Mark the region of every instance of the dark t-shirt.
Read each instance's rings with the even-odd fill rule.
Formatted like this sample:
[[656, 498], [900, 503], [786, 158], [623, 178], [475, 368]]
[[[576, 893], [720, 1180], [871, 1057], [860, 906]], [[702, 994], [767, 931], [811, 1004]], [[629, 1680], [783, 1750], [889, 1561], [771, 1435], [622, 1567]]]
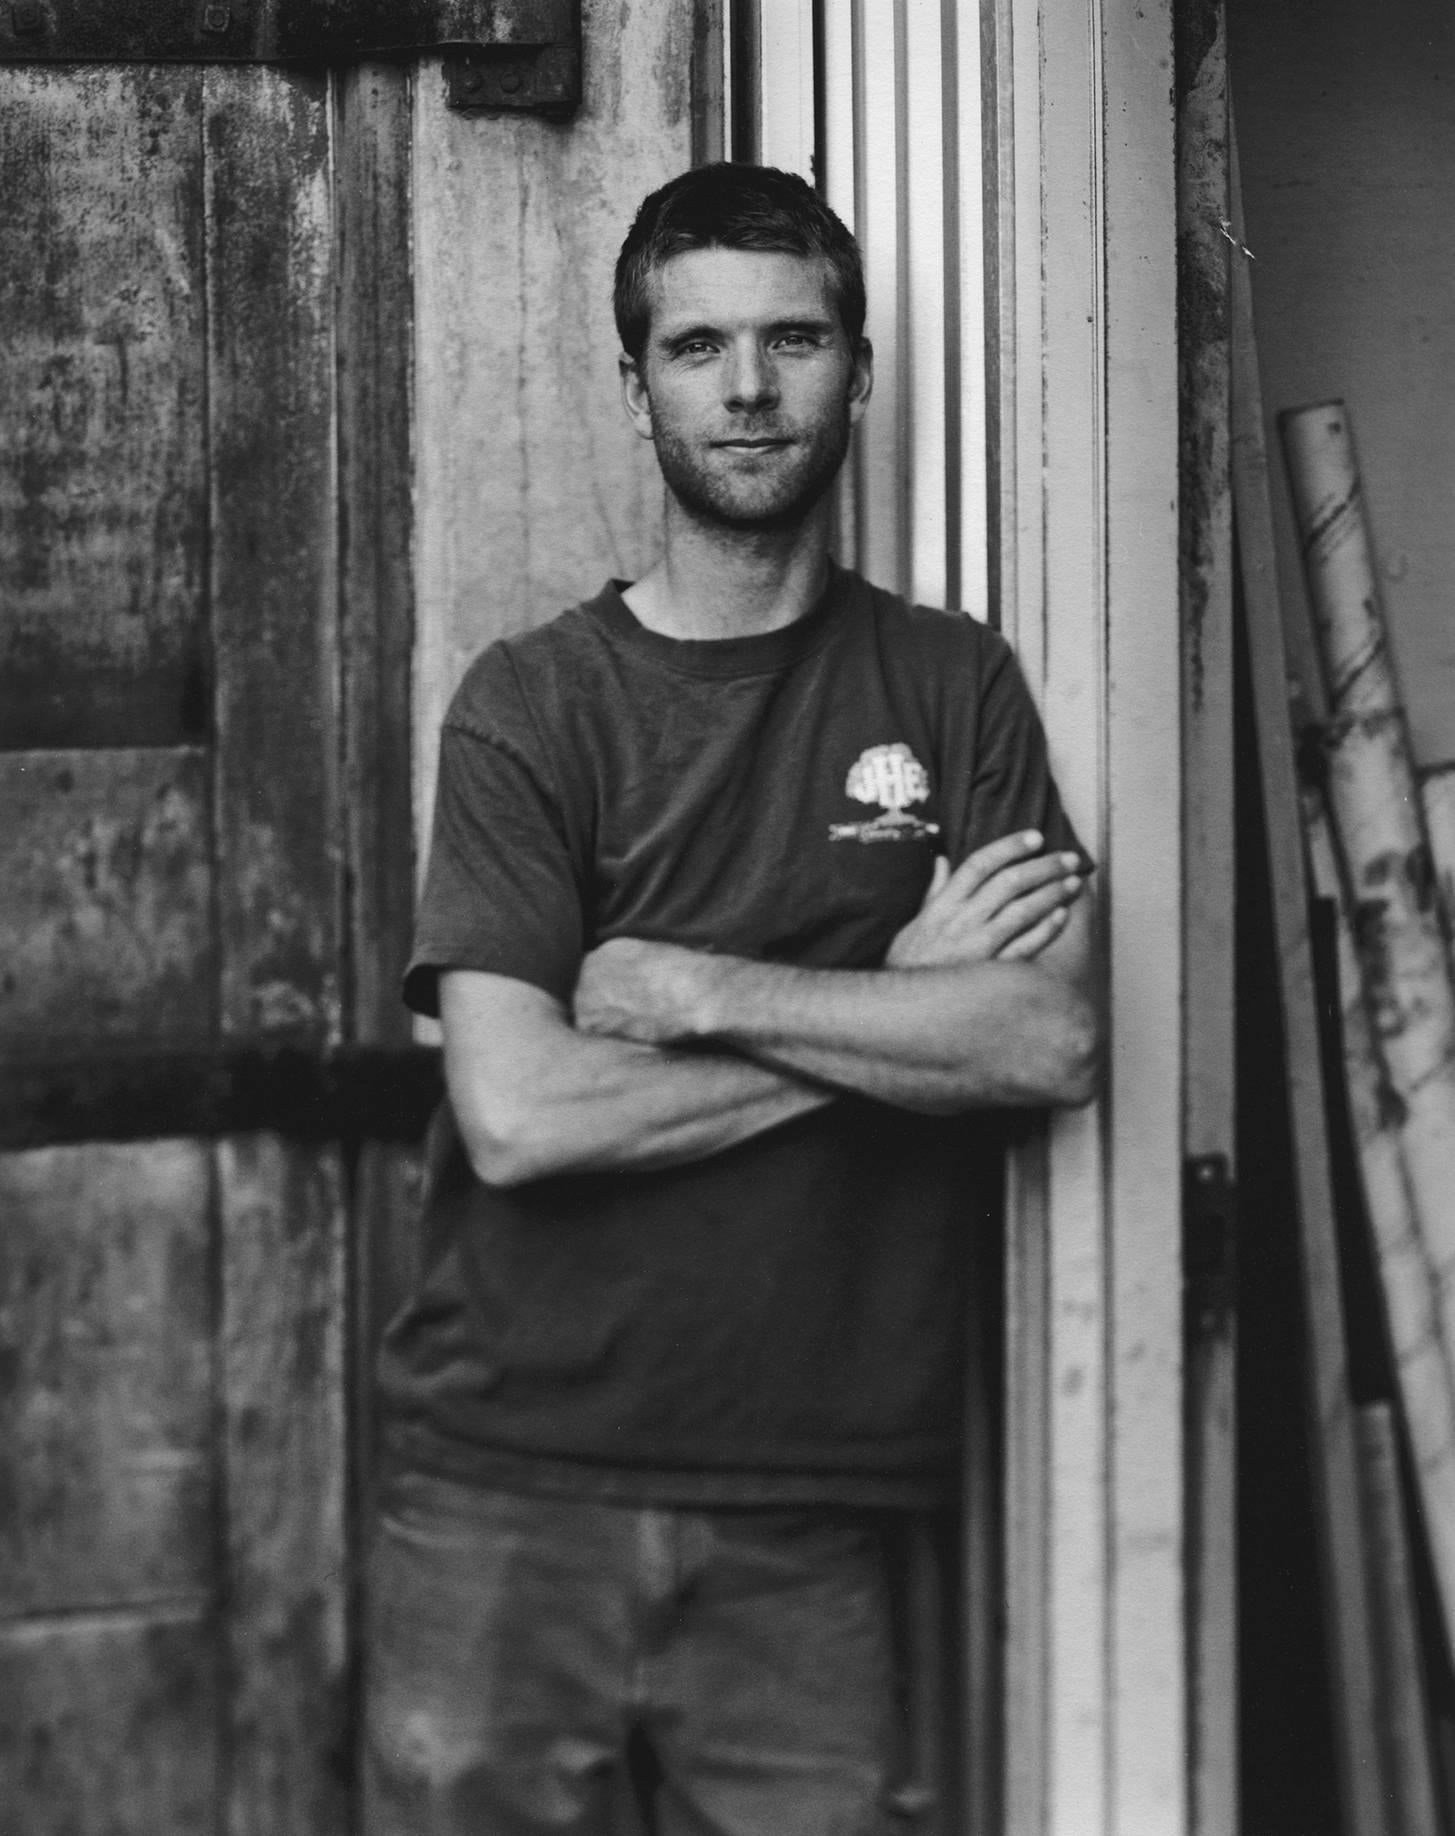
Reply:
[[[553, 1177], [503, 1191], [475, 1179], [456, 1140], [444, 1140], [428, 1199], [422, 1287], [387, 1335], [381, 1371], [389, 1446], [396, 1458], [485, 1482], [659, 1502], [922, 1503], [953, 1470], [958, 1442], [968, 1235], [989, 1226], [997, 1169], [994, 1135], [977, 1117], [928, 1118], [851, 1096], [684, 1167]], [[812, 967], [874, 967], [922, 899], [937, 852], [953, 860], [1019, 827], [1040, 826], [1052, 846], [1075, 845], [1049, 774], [1039, 723], [1006, 643], [969, 617], [912, 607], [836, 569], [823, 601], [801, 622], [763, 635], [715, 641], [675, 641], [641, 627], [614, 586], [546, 626], [491, 646], [468, 671], [445, 720], [432, 853], [405, 998], [420, 1012], [436, 1013], [438, 970], [467, 967], [516, 977], [569, 1001], [582, 952], [613, 936], [635, 936]]]

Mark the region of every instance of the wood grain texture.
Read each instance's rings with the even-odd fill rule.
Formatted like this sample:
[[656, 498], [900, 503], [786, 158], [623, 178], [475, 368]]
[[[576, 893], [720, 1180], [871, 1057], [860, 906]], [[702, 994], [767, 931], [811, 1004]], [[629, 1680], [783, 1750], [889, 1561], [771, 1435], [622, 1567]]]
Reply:
[[212, 1830], [217, 1774], [215, 1666], [211, 1628], [191, 1611], [0, 1624], [0, 1801], [6, 1832], [18, 1836], [175, 1836]]
[[[1177, 128], [1177, 257], [1180, 424], [1179, 453], [1179, 585], [1182, 634], [1185, 1150], [1201, 1163], [1217, 1157], [1235, 1178], [1233, 710], [1232, 697], [1232, 527], [1229, 447], [1229, 242], [1220, 226], [1228, 221], [1228, 73], [1222, 0], [1200, 0], [1174, 9]], [[1231, 1836], [1237, 1827], [1236, 1325], [1232, 1301], [1233, 1220], [1191, 1204], [1184, 1222], [1187, 1250], [1185, 1423], [1189, 1822], [1196, 1836]], [[1201, 1220], [1207, 1226], [1205, 1242], [1193, 1240]]]
[[171, 1142], [119, 1147], [87, 1146], [0, 1157], [0, 1355], [7, 1379], [0, 1393], [0, 1491], [7, 1500], [0, 1577], [0, 1615], [147, 1602], [210, 1587], [212, 1554], [212, 1313], [209, 1289], [209, 1173], [206, 1151], [195, 1143]]
[[1357, 1415], [1362, 1507], [1374, 1618], [1380, 1736], [1386, 1769], [1389, 1836], [1441, 1836], [1443, 1820], [1437, 1806], [1432, 1734], [1421, 1655], [1409, 1531], [1403, 1500], [1399, 1453], [1399, 1433], [1393, 1404], [1383, 1402], [1363, 1405]]
[[210, 1036], [214, 966], [210, 935], [206, 760], [198, 750], [0, 753], [0, 1022], [0, 1040], [7, 1051], [37, 1055], [82, 1045], [196, 1042]]
[[0, 68], [0, 196], [0, 325], [0, 715], [0, 747], [175, 744], [205, 737], [207, 721], [202, 581], [206, 510], [203, 464], [203, 420], [200, 75], [194, 71]]
[[345, 816], [349, 864], [347, 1033], [366, 1042], [404, 1042], [411, 1030], [398, 990], [410, 948], [414, 891], [410, 737], [413, 619], [411, 380], [413, 289], [410, 250], [410, 76], [398, 66], [368, 64], [339, 75], [336, 91], [337, 186], [339, 225], [339, 448], [341, 523], [340, 594], [344, 679]]
[[[373, 1402], [374, 1371], [383, 1332], [414, 1291], [418, 1279], [422, 1242], [420, 1215], [424, 1174], [430, 1151], [370, 1141], [362, 1146], [355, 1165], [350, 1226], [355, 1252], [354, 1309], [356, 1325], [353, 1348], [358, 1405], [354, 1423], [357, 1522], [367, 1523], [372, 1508], [376, 1459], [376, 1418]], [[430, 1138], [437, 1141], [438, 1120]]]
[[227, 1787], [222, 1826], [230, 1836], [274, 1836], [283, 1831], [343, 1836], [350, 1816], [346, 1606], [350, 1582], [345, 1530], [346, 1412], [346, 1266], [341, 1164], [335, 1152], [290, 1146], [271, 1134], [231, 1138], [217, 1147], [221, 1241], [222, 1316], [220, 1329], [226, 1516]]
[[323, 79], [264, 68], [209, 69], [204, 77], [208, 285], [212, 612], [216, 675], [216, 802], [222, 1029], [227, 1038], [267, 1033], [331, 1040], [339, 1031], [338, 946], [341, 910], [334, 437], [333, 238], [328, 109]]
[[693, 8], [658, 4], [622, 8], [615, 0], [585, 0], [584, 101], [568, 130], [529, 118], [467, 119], [447, 111], [439, 66], [421, 64], [415, 98], [414, 201], [416, 398], [416, 834], [427, 835], [443, 709], [469, 658], [495, 636], [533, 626], [599, 590], [607, 575], [636, 576], [654, 555], [660, 527], [662, 489], [654, 456], [631, 430], [619, 403], [610, 282], [617, 252], [642, 196], [690, 163]]

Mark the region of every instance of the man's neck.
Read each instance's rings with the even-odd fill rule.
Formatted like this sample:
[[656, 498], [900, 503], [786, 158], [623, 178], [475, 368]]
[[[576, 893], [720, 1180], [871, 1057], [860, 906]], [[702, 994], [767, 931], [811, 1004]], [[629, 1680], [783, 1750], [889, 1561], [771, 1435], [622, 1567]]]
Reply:
[[756, 635], [790, 625], [807, 614], [821, 597], [827, 577], [828, 504], [816, 506], [802, 524], [789, 531], [743, 531], [705, 526], [686, 516], [670, 498], [662, 559], [624, 592], [625, 600], [639, 621], [651, 630], [679, 639], [716, 639]]

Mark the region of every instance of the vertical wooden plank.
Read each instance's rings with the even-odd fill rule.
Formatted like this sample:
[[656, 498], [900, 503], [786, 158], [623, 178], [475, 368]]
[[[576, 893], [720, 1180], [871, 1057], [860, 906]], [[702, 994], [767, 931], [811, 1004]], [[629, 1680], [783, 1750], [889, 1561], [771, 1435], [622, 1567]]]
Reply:
[[960, 1552], [961, 1600], [958, 1664], [962, 1710], [948, 1731], [952, 1762], [958, 1767], [958, 1824], [948, 1816], [952, 1833], [1001, 1830], [1005, 1678], [1004, 1601], [1006, 1511], [1002, 1473], [1003, 1370], [1006, 1336], [1003, 1306], [1004, 1245], [979, 1232], [972, 1248], [971, 1305], [966, 1348], [967, 1383]]
[[691, 164], [696, 165], [721, 162], [726, 156], [728, 98], [730, 87], [730, 54], [727, 29], [728, 0], [696, 0], [694, 7], [695, 33], [692, 67], [692, 113]]
[[48, 1148], [0, 1157], [0, 1365], [0, 1493], [5, 1499], [5, 1560], [0, 1566], [0, 1616], [91, 1609], [205, 1595], [213, 1581], [210, 1235], [210, 1174], [207, 1150], [194, 1142]]
[[[1043, 533], [1041, 390], [1028, 385], [1040, 373], [1044, 307], [1040, 276], [1044, 223], [1040, 169], [1040, 32], [1037, 11], [1015, 0], [989, 0], [985, 27], [990, 41], [994, 191], [994, 285], [989, 291], [995, 315], [991, 450], [996, 465], [990, 564], [994, 614], [1014, 645], [1029, 684], [1042, 682], [1045, 552]], [[1047, 1752], [1050, 1705], [1050, 1281], [1049, 1150], [1045, 1131], [1039, 1130], [1011, 1156], [1007, 1179], [1005, 1405], [1005, 1682], [1003, 1794], [1007, 1830], [1037, 1836], [1046, 1826], [1051, 1783]]]
[[0, 1626], [0, 1800], [6, 1831], [16, 1836], [169, 1836], [214, 1829], [217, 1774], [215, 1659], [212, 1628], [188, 1608], [176, 1610], [45, 1619]]
[[875, 349], [875, 389], [872, 409], [858, 428], [855, 451], [859, 520], [858, 565], [875, 584], [897, 592], [908, 590], [908, 489], [905, 356], [906, 331], [903, 293], [901, 111], [903, 45], [898, 10], [855, 0], [856, 230], [864, 255], [868, 311], [866, 329]]
[[692, 154], [691, 6], [622, 7], [599, 0], [586, 14], [585, 96], [568, 132], [535, 118], [468, 119], [447, 110], [438, 65], [421, 64], [415, 98], [414, 196], [416, 417], [416, 591], [415, 768], [417, 833], [427, 836], [443, 708], [469, 658], [493, 637], [541, 622], [598, 590], [608, 573], [631, 578], [652, 559], [659, 539], [662, 485], [652, 452], [632, 432], [619, 404], [617, 342], [609, 305], [616, 253], [642, 197], [687, 165]]
[[856, 228], [855, 164], [856, 160], [854, 50], [854, 0], [823, 0], [824, 137], [823, 170], [819, 176], [823, 196], [852, 233]]
[[[820, 188], [828, 203], [853, 234], [857, 229], [855, 29], [854, 0], [824, 0], [822, 15], [822, 58], [823, 78]], [[859, 566], [858, 529], [857, 450], [842, 468], [836, 489], [833, 549], [843, 565]], [[855, 448], [862, 436], [855, 434]]]
[[814, 91], [813, 0], [773, 0], [761, 10], [759, 36], [760, 64], [758, 86], [760, 113], [759, 147], [761, 163], [796, 173], [814, 183]]
[[[1032, 132], [1039, 93], [1042, 232], [1043, 344], [1017, 348], [1017, 362], [1030, 389], [1043, 373], [1044, 409], [1031, 452], [1040, 458], [1045, 566], [1042, 607], [1020, 608], [1018, 628], [1040, 626], [1045, 649], [1025, 652], [1028, 671], [1041, 699], [1053, 760], [1075, 822], [1106, 872], [1105, 739], [1107, 451], [1105, 353], [1106, 324], [1101, 36], [1103, 10], [1050, 0], [1038, 10], [1023, 8], [1023, 27], [1040, 37], [1040, 71], [1016, 105], [1025, 132]], [[1110, 1288], [1103, 1146], [1098, 1115], [1053, 1115], [1049, 1127], [1047, 1360], [1045, 1397], [1048, 1418], [1046, 1726], [1025, 1734], [1045, 1740], [1046, 1829], [1060, 1836], [1099, 1836], [1110, 1829], [1108, 1662], [1112, 1612], [1109, 1323]]]
[[211, 68], [205, 77], [212, 612], [216, 667], [216, 809], [222, 1030], [229, 1038], [271, 1033], [322, 1040], [338, 1037], [341, 880], [339, 828], [332, 218], [328, 108], [324, 79], [266, 68]]
[[1078, 1835], [1184, 1828], [1180, 1559], [1181, 1111], [1180, 814], [1175, 790], [1180, 771], [1175, 467], [1177, 426], [1170, 7], [1027, 0], [996, 12], [1000, 487], [1005, 622], [1045, 715], [1053, 763], [1078, 828], [1100, 860], [1099, 899], [1107, 922], [1112, 1030], [1109, 1092], [1097, 1108], [1052, 1118], [1046, 1136], [1013, 1167], [1009, 1247], [1007, 1827]]
[[908, 414], [908, 497], [909, 591], [916, 603], [946, 605], [950, 477], [947, 470], [947, 259], [945, 211], [945, 55], [940, 0], [910, 0], [905, 8], [903, 109], [905, 116], [903, 189], [907, 308], [905, 365]]
[[1390, 1836], [1440, 1836], [1442, 1821], [1437, 1807], [1431, 1729], [1419, 1643], [1416, 1602], [1399, 1464], [1398, 1432], [1393, 1405], [1385, 1402], [1362, 1405], [1356, 1419], [1364, 1534], [1370, 1569], [1370, 1590], [1374, 1616], [1380, 1732], [1383, 1743]]
[[404, 1043], [410, 1033], [398, 989], [410, 947], [414, 885], [411, 782], [411, 672], [414, 640], [411, 459], [413, 290], [410, 245], [410, 76], [399, 65], [363, 64], [339, 75], [336, 92], [339, 394], [340, 611], [344, 682], [344, 816], [349, 855], [347, 1036], [368, 1043]]
[[361, 1145], [354, 1171], [350, 1223], [352, 1245], [353, 1383], [357, 1400], [352, 1434], [355, 1481], [352, 1490], [352, 1519], [366, 1533], [372, 1514], [375, 1460], [374, 1374], [381, 1340], [387, 1325], [416, 1289], [422, 1245], [419, 1228], [425, 1152], [388, 1143], [368, 1142]]
[[[1342, 1800], [1350, 1836], [1377, 1836], [1383, 1827], [1380, 1756], [1375, 1736], [1373, 1640], [1333, 1207], [1293, 745], [1286, 695], [1286, 659], [1275, 566], [1275, 549], [1249, 273], [1245, 261], [1231, 266], [1232, 388], [1231, 454], [1239, 552], [1279, 959], [1298, 1211], [1299, 1248], [1308, 1312], [1308, 1406], [1318, 1542]], [[1234, 237], [1243, 240], [1235, 139], [1230, 188]]]
[[990, 396], [993, 373], [987, 341], [987, 280], [992, 269], [988, 259], [985, 196], [995, 177], [995, 163], [988, 147], [984, 87], [988, 75], [983, 58], [981, 8], [970, 0], [948, 0], [947, 13], [954, 26], [955, 88], [955, 207], [950, 236], [950, 261], [959, 261], [956, 285], [958, 399], [952, 406], [957, 419], [958, 492], [950, 507], [951, 518], [958, 521], [955, 583], [957, 604], [983, 621], [991, 615], [989, 499]]
[[[1206, 1191], [1221, 1169], [1234, 1182], [1234, 903], [1231, 480], [1228, 449], [1229, 384], [1228, 241], [1221, 227], [1229, 219], [1225, 19], [1221, 0], [1201, 0], [1175, 9], [1175, 69], [1178, 113], [1178, 281], [1181, 429], [1179, 462], [1181, 619], [1183, 631], [1185, 1143]], [[1186, 1500], [1189, 1815], [1195, 1836], [1232, 1836], [1238, 1827], [1235, 1369], [1236, 1325], [1233, 1310], [1234, 1224], [1225, 1207], [1190, 1204], [1184, 1225], [1187, 1255]]]
[[[1109, 1189], [1111, 1473], [1111, 1646], [1108, 1685], [1111, 1827], [1118, 1831], [1184, 1831], [1187, 1826], [1183, 1540], [1183, 1274], [1182, 1270], [1184, 1001], [1181, 772], [1182, 635], [1179, 618], [1177, 206], [1172, 1], [1106, 0], [1101, 20], [1105, 138], [1107, 624], [1106, 797], [1112, 873], [1109, 879], [1109, 970], [1111, 1011]], [[1232, 1008], [1231, 955], [1219, 981], [1198, 991], [1223, 1014]], [[1230, 820], [1230, 786], [1225, 786], [1222, 820]]]
[[197, 749], [157, 749], [0, 753], [0, 935], [0, 1040], [7, 1051], [41, 1056], [111, 1044], [200, 1043], [212, 1036], [215, 964], [211, 934], [206, 757]]
[[202, 740], [207, 732], [206, 633], [201, 592], [206, 519], [202, 437], [203, 408], [200, 73], [153, 68], [0, 68], [0, 194], [6, 202], [0, 217], [0, 370], [0, 746], [14, 748], [163, 744]]
[[221, 1358], [226, 1515], [227, 1768], [223, 1826], [230, 1836], [272, 1836], [294, 1830], [313, 1836], [343, 1836], [349, 1826], [346, 1628], [349, 1564], [345, 1532], [346, 1457], [345, 1227], [339, 1157], [263, 1135], [225, 1139], [217, 1147], [222, 1283]]

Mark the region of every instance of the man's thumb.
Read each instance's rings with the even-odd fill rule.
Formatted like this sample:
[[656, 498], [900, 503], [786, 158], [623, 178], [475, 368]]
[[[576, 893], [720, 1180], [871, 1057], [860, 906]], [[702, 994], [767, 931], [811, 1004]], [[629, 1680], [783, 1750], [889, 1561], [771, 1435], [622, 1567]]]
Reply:
[[925, 906], [934, 899], [944, 888], [950, 876], [950, 863], [947, 856], [937, 855], [933, 866], [932, 877], [922, 902]]

